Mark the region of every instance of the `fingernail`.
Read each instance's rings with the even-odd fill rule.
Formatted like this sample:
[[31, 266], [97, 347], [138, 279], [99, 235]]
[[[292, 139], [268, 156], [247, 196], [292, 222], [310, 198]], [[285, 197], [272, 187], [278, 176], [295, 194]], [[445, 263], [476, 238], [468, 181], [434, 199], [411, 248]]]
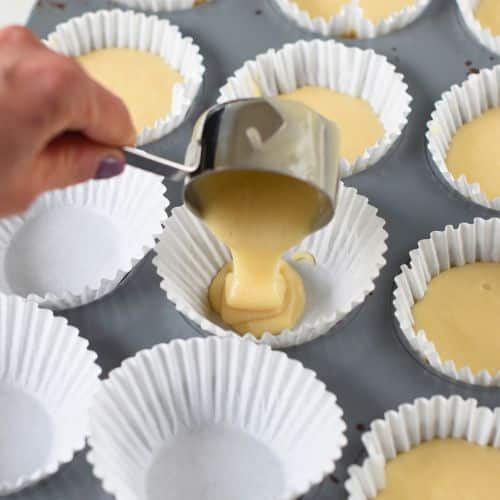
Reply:
[[118, 175], [122, 173], [125, 167], [125, 161], [121, 159], [112, 156], [108, 156], [100, 161], [98, 168], [94, 177], [96, 179], [105, 179], [113, 177]]

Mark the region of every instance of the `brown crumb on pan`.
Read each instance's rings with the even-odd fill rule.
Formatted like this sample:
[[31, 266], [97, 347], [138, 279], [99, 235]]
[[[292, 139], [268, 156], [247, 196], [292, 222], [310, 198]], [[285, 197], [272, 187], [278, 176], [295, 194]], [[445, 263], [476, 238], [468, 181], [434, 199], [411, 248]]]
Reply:
[[471, 67], [473, 63], [471, 62], [473, 61], [467, 60], [465, 61], [465, 65]]
[[364, 432], [366, 431], [366, 427], [363, 423], [359, 423], [356, 425], [356, 429], [360, 432]]
[[256, 11], [255, 9], [255, 14], [257, 15], [261, 15], [262, 13], [262, 9], [257, 9]]
[[48, 5], [52, 7], [56, 8], [60, 10], [64, 10], [66, 8], [66, 4], [63, 2], [59, 2], [55, 1], [47, 0]]
[[477, 74], [481, 71], [478, 68], [472, 67], [468, 70], [467, 74], [469, 75], [472, 74]]
[[331, 480], [334, 484], [339, 484], [340, 481], [339, 480], [334, 474], [332, 474], [329, 476]]
[[358, 35], [356, 31], [354, 30], [350, 31], [348, 31], [342, 34], [342, 38], [351, 39], [357, 39], [358, 37]]

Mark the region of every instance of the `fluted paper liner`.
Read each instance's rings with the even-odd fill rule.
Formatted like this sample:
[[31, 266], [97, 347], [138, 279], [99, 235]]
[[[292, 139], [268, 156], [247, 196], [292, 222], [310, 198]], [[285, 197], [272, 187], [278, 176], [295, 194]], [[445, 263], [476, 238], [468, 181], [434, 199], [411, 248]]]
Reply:
[[0, 220], [0, 291], [21, 295], [42, 305], [56, 310], [76, 307], [96, 300], [114, 290], [127, 273], [154, 247], [157, 237], [161, 234], [169, 201], [164, 197], [165, 189], [160, 176], [128, 166], [123, 174], [106, 182], [93, 180], [71, 187], [46, 193], [40, 196], [25, 213]]
[[448, 170], [446, 160], [451, 140], [461, 126], [477, 118], [489, 109], [500, 106], [500, 65], [490, 69], [483, 69], [477, 74], [472, 74], [461, 86], [453, 85], [450, 90], [444, 93], [436, 105], [427, 126], [427, 134], [428, 148], [433, 161], [447, 183], [464, 197], [478, 204], [491, 209], [500, 210], [500, 197], [490, 200], [482, 190], [479, 183], [472, 183], [464, 174], [457, 178]]
[[369, 147], [351, 164], [345, 159], [340, 159], [341, 175], [347, 176], [364, 170], [381, 159], [395, 143], [406, 125], [412, 99], [408, 93], [403, 77], [387, 59], [371, 50], [364, 50], [332, 41], [312, 40], [287, 44], [279, 50], [272, 49], [252, 61], [248, 61], [231, 77], [220, 91], [219, 103], [235, 99], [262, 96], [269, 97], [292, 91], [306, 85], [320, 86], [366, 100], [372, 107], [384, 127], [385, 135], [375, 144]]
[[[203, 498], [207, 500], [258, 499], [295, 499], [332, 472], [346, 442], [344, 434], [346, 427], [334, 395], [326, 391], [325, 385], [316, 378], [316, 374], [285, 355], [240, 339], [221, 339], [210, 337], [204, 339], [176, 340], [141, 352], [114, 370], [102, 385], [90, 413], [91, 427], [89, 461], [93, 466], [94, 474], [103, 481], [104, 488], [119, 500], [163, 498], [160, 493], [169, 490], [171, 498]], [[160, 461], [170, 453], [172, 467], [181, 468], [178, 474]], [[256, 456], [248, 453], [253, 449], [259, 452]]]
[[412, 404], [403, 404], [395, 411], [388, 411], [383, 418], [373, 422], [370, 427], [370, 431], [364, 434], [362, 439], [368, 456], [361, 466], [354, 465], [349, 468], [349, 477], [345, 484], [349, 500], [363, 500], [374, 499], [385, 488], [386, 480], [385, 468], [387, 463], [396, 458], [398, 454], [407, 452], [421, 443], [429, 440], [450, 438], [461, 439], [483, 446], [490, 446], [500, 449], [500, 409], [491, 410], [484, 407], [479, 407], [475, 399], [464, 400], [459, 396], [445, 397], [438, 395], [431, 399], [419, 398]]
[[493, 52], [500, 55], [500, 35], [495, 36], [489, 28], [483, 27], [475, 16], [475, 12], [479, 4], [480, 0], [457, 0], [458, 7], [465, 24], [477, 41]]
[[2, 430], [2, 445], [4, 452], [0, 454], [0, 495], [6, 495], [27, 487], [56, 472], [61, 464], [71, 461], [75, 452], [83, 449], [88, 431], [88, 410], [99, 383], [100, 370], [95, 361], [97, 355], [87, 349], [89, 343], [79, 336], [77, 329], [68, 325], [66, 319], [55, 317], [51, 311], [40, 309], [36, 304], [14, 296], [0, 294], [0, 398], [2, 405], [0, 416], [0, 426]]
[[147, 11], [159, 12], [163, 11], [167, 12], [169, 11], [189, 9], [202, 4], [207, 3], [212, 0], [139, 0], [113, 0], [117, 3], [136, 9]]
[[292, 0], [274, 0], [285, 14], [302, 28], [327, 36], [366, 39], [378, 37], [403, 28], [415, 20], [424, 10], [431, 0], [415, 0], [414, 4], [393, 13], [386, 18], [376, 23], [365, 17], [363, 9], [359, 5], [357, 0], [346, 1], [346, 3], [338, 13], [329, 19], [318, 17], [313, 18], [308, 12], [300, 9], [296, 2]]
[[484, 386], [500, 386], [500, 363], [498, 373], [491, 373], [485, 369], [475, 373], [468, 367], [457, 366], [453, 360], [443, 360], [425, 331], [415, 331], [412, 310], [413, 305], [424, 297], [430, 282], [434, 277], [448, 269], [480, 261], [489, 262], [500, 262], [500, 247], [499, 243], [500, 227], [500, 219], [483, 220], [478, 218], [471, 224], [462, 224], [455, 228], [447, 226], [445, 230], [431, 233], [430, 238], [419, 242], [418, 248], [410, 252], [410, 264], [402, 266], [402, 273], [395, 278], [394, 305], [395, 313], [400, 329], [414, 351], [435, 369], [445, 375], [462, 382]]
[[[160, 56], [171, 66], [181, 74], [183, 81], [173, 86], [171, 111], [168, 115], [156, 121], [152, 127], [147, 127], [140, 131], [136, 143], [140, 145], [154, 141], [169, 133], [182, 123], [199, 90], [205, 70], [199, 48], [190, 37], [183, 37], [178, 28], [166, 20], [131, 11], [114, 10], [110, 11], [101, 10], [97, 12], [85, 14], [57, 26], [55, 32], [48, 36], [48, 45], [54, 50], [69, 56], [78, 56], [96, 50], [106, 48], [130, 48], [150, 52]], [[140, 68], [131, 68], [131, 71], [140, 71]]]
[[[259, 340], [248, 332], [245, 338], [280, 348], [299, 344], [312, 340], [325, 333], [362, 302], [375, 287], [374, 282], [385, 263], [387, 233], [384, 229], [385, 222], [377, 214], [377, 210], [369, 204], [367, 198], [358, 195], [355, 189], [340, 184], [335, 217], [326, 227], [310, 236], [287, 254], [288, 260], [295, 251], [308, 251], [315, 257], [316, 265], [305, 262], [289, 262], [303, 277], [306, 294], [306, 304], [304, 316], [295, 328], [286, 330], [277, 335], [266, 332]], [[174, 209], [156, 249], [157, 255], [153, 261], [162, 280], [161, 286], [179, 311], [207, 332], [219, 336], [241, 336], [228, 326], [211, 310], [207, 296], [208, 287], [218, 271], [230, 258], [230, 251], [212, 235], [208, 228], [185, 207]]]

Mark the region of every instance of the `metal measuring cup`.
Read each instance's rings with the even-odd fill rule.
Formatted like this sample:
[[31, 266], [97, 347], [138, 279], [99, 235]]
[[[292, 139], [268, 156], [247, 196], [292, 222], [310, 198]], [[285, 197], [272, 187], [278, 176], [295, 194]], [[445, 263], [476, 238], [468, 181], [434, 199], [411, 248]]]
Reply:
[[217, 182], [217, 174], [229, 170], [257, 170], [291, 177], [307, 183], [315, 188], [318, 194], [318, 216], [312, 229], [316, 230], [329, 223], [334, 213], [340, 173], [339, 168], [339, 133], [336, 125], [301, 103], [276, 98], [257, 98], [231, 101], [211, 107], [199, 118], [194, 127], [192, 139], [187, 149], [184, 165], [132, 148], [126, 148], [127, 153], [152, 160], [189, 176], [184, 190], [184, 200], [189, 209], [199, 216], [201, 212], [199, 192], [202, 177], [205, 187], [207, 182]]

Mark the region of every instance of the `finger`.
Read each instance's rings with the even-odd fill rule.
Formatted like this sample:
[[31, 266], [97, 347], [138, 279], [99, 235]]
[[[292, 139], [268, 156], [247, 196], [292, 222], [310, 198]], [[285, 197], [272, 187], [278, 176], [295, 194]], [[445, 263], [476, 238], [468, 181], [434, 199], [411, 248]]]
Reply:
[[99, 179], [112, 177], [121, 174], [125, 167], [125, 159], [123, 153], [119, 150], [110, 146], [94, 142], [78, 133], [68, 133], [56, 139], [49, 144], [36, 159], [32, 167], [32, 177], [38, 192], [65, 187], [94, 178]]
[[41, 147], [55, 137], [67, 130], [79, 131], [93, 141], [114, 146], [133, 145], [136, 140], [136, 133], [128, 110], [122, 101], [95, 81], [91, 79], [74, 59], [57, 54], [44, 47], [31, 47], [25, 51], [23, 58], [14, 63], [9, 70], [10, 78], [3, 82], [10, 87], [3, 90], [14, 96], [23, 95], [26, 100], [22, 103], [5, 103], [6, 114], [11, 106], [22, 123], [27, 134], [39, 143]]
[[122, 146], [127, 145], [131, 146], [136, 144], [137, 132], [134, 126], [128, 109], [122, 100], [97, 82], [88, 77], [88, 93], [82, 106], [83, 109], [81, 113], [77, 110], [74, 120], [74, 125], [90, 138], [98, 142]]

